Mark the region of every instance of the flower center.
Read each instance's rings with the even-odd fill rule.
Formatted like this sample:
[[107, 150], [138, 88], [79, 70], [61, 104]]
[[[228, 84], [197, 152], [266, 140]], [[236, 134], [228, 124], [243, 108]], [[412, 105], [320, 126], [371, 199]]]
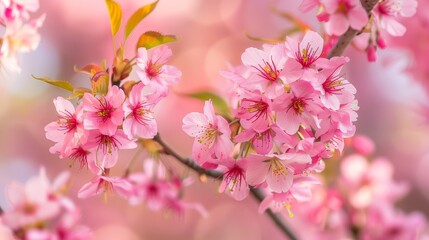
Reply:
[[260, 100], [258, 101], [247, 99], [243, 99], [242, 102], [250, 102], [249, 107], [248, 105], [247, 111], [250, 115], [250, 117], [246, 119], [253, 122], [254, 122], [260, 118], [262, 116], [266, 119], [268, 115], [267, 110], [268, 112], [268, 104]]
[[133, 112], [132, 111], [133, 116], [138, 123], [142, 125], [147, 125], [147, 122], [153, 119], [152, 113], [147, 106], [144, 105], [146, 104], [139, 103], [134, 107]]
[[160, 74], [161, 70], [160, 72], [161, 65], [159, 64], [153, 63], [151, 60], [147, 66], [145, 70], [148, 77], [151, 78], [157, 77]]
[[271, 58], [271, 62], [265, 61], [264, 62], [265, 65], [264, 66], [260, 65], [257, 66], [259, 67], [255, 67], [258, 72], [259, 72], [258, 75], [263, 78], [269, 81], [270, 82], [276, 82], [280, 73], [280, 70], [278, 70], [273, 60]]
[[304, 110], [305, 106], [307, 105], [305, 101], [301, 98], [294, 98], [292, 101], [291, 107], [295, 110], [296, 113], [301, 114]]
[[282, 175], [287, 176], [289, 174], [286, 167], [285, 166], [280, 159], [276, 158], [274, 158], [270, 160], [270, 168], [274, 175], [278, 175], [276, 176]]
[[213, 146], [213, 145], [216, 141], [217, 137], [222, 134], [211, 124], [209, 124], [209, 125], [205, 130], [202, 135], [199, 136], [198, 141], [200, 144], [204, 144], [208, 145], [209, 148]]
[[102, 135], [100, 135], [98, 140], [99, 146], [103, 151], [105, 153], [110, 154], [115, 150], [117, 150], [120, 143], [114, 136]]
[[317, 49], [313, 49], [311, 45], [309, 44], [308, 43], [306, 47], [302, 49], [299, 47], [298, 46], [298, 50], [295, 54], [295, 59], [305, 68], [309, 67], [320, 57], [317, 55], [318, 47]]

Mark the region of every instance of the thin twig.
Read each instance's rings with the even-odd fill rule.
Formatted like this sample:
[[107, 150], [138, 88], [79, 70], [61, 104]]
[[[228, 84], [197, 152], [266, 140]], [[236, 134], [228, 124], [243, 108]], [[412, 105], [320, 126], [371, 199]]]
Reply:
[[222, 173], [217, 171], [211, 170], [206, 169], [200, 166], [194, 161], [191, 159], [182, 157], [172, 149], [161, 139], [159, 135], [154, 136], [154, 140], [158, 142], [163, 148], [164, 153], [172, 156], [178, 160], [183, 164], [197, 172], [197, 173], [206, 175], [213, 178], [217, 179], [222, 177]]
[[[267, 214], [282, 232], [286, 235], [292, 240], [296, 240], [297, 238], [293, 232], [291, 230], [283, 221], [278, 214], [274, 213], [271, 209], [268, 208], [266, 211]], [[250, 190], [253, 196], [260, 202], [262, 202], [265, 197], [263, 193], [260, 189], [252, 188]]]
[[[200, 174], [203, 174], [212, 178], [221, 180], [222, 176], [222, 173], [217, 171], [204, 169], [191, 159], [182, 157], [172, 149], [163, 141], [158, 134], [154, 139], [156, 141], [162, 146], [165, 154], [172, 156], [178, 160], [183, 164], [187, 166], [195, 171]], [[278, 214], [274, 213], [270, 208], [266, 212], [271, 219], [287, 237], [292, 240], [296, 240], [297, 238], [295, 234], [292, 231], [281, 218]], [[259, 189], [251, 188], [251, 192], [254, 197], [259, 201], [257, 202], [262, 202], [265, 197], [263, 193]]]
[[[346, 48], [350, 43], [355, 36], [360, 32], [360, 30], [356, 30], [349, 27], [347, 31], [342, 35], [339, 38], [335, 45], [330, 51], [327, 56], [329, 58], [342, 55], [342, 54]], [[369, 17], [370, 13], [376, 4], [377, 4], [378, 0], [361, 0], [361, 4], [365, 9], [368, 14]]]

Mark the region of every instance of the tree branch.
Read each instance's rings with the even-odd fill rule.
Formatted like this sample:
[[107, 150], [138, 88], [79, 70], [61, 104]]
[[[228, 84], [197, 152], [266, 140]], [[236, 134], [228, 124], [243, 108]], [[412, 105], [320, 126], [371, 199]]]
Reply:
[[[349, 27], [347, 31], [342, 35], [339, 38], [335, 45], [330, 51], [327, 56], [329, 58], [342, 55], [342, 54], [346, 48], [350, 43], [355, 36], [360, 32], [360, 30], [356, 30]], [[374, 7], [378, 2], [378, 0], [361, 0], [361, 3], [364, 8], [368, 14], [369, 17], [370, 13]]]
[[[163, 153], [171, 156], [175, 158], [180, 162], [200, 174], [203, 174], [212, 178], [220, 180], [222, 177], [222, 173], [218, 171], [205, 169], [200, 166], [194, 161], [191, 159], [182, 157], [172, 149], [169, 145], [164, 142], [159, 135], [154, 136], [154, 140], [158, 142], [163, 148]], [[266, 212], [267, 214], [283, 233], [292, 240], [296, 240], [297, 238], [290, 228], [286, 225], [279, 215], [275, 213], [269, 208]], [[254, 198], [258, 200], [258, 202], [262, 202], [265, 197], [263, 193], [260, 189], [252, 188], [251, 186], [250, 190]]]
[[[296, 240], [297, 238], [295, 235], [283, 221], [278, 214], [274, 213], [271, 209], [268, 208], [266, 211], [267, 214], [282, 232], [286, 235], [292, 240]], [[250, 190], [253, 196], [260, 202], [262, 202], [265, 197], [263, 193], [260, 189], [252, 188], [250, 188]]]
[[4, 213], [2, 212], [4, 212], [2, 208], [0, 206], [0, 215]]

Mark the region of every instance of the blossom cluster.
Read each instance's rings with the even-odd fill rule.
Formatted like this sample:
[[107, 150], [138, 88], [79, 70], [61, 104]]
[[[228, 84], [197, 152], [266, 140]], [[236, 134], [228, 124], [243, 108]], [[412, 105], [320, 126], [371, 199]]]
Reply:
[[30, 18], [30, 13], [36, 12], [39, 8], [39, 0], [0, 0], [0, 25], [4, 27], [3, 34], [0, 38], [0, 70], [7, 72], [19, 72], [20, 68], [18, 63], [17, 54], [32, 51], [37, 47], [40, 41], [40, 37], [38, 30], [42, 25], [45, 18], [45, 14], [37, 18]]
[[395, 202], [404, 197], [408, 190], [408, 185], [404, 182], [397, 182], [393, 180], [393, 167], [390, 161], [382, 157], [372, 157], [374, 150], [372, 140], [364, 136], [358, 136], [351, 141], [350, 154], [339, 160], [339, 170], [334, 176], [330, 176], [331, 182], [326, 177], [323, 181], [331, 187], [316, 189], [313, 202], [297, 204], [296, 209], [304, 226], [312, 231], [307, 231], [307, 239], [313, 234], [319, 239], [345, 238], [354, 236], [358, 239], [421, 239], [423, 232], [428, 227], [424, 215], [418, 212], [405, 213], [394, 206]]
[[231, 101], [235, 119], [229, 121], [215, 112], [211, 101], [205, 102], [204, 113], [191, 112], [183, 120], [183, 130], [195, 139], [192, 151], [193, 158], [204, 168], [215, 168], [223, 172], [223, 180], [220, 190], [228, 192], [237, 200], [245, 199], [249, 191], [249, 186], [264, 189], [268, 195], [259, 207], [261, 211], [270, 208], [277, 210], [289, 208], [292, 201], [303, 201], [311, 199], [310, 186], [319, 183], [309, 173], [322, 171], [324, 166], [322, 159], [330, 158], [335, 150], [342, 151], [345, 137], [351, 137], [355, 131], [354, 122], [357, 118], [357, 102], [354, 97], [356, 90], [341, 74], [342, 67], [349, 61], [344, 57], [325, 58], [321, 55], [324, 47], [323, 39], [316, 32], [308, 31], [300, 42], [289, 37], [284, 44], [264, 45], [264, 49], [248, 48], [242, 55], [243, 66], [221, 73], [232, 82], [234, 91]]
[[51, 183], [47, 177], [44, 169], [41, 168], [39, 175], [28, 180], [25, 185], [17, 182], [12, 182], [7, 189], [7, 195], [11, 205], [11, 209], [7, 210], [0, 215], [0, 235], [1, 239], [10, 240], [16, 239], [35, 240], [43, 239], [62, 240], [86, 240], [93, 239], [90, 229], [78, 223], [81, 215], [80, 211], [74, 204], [72, 200], [65, 195], [69, 184], [70, 176], [69, 172], [63, 172]]
[[[112, 168], [118, 165], [119, 151], [125, 149], [136, 149], [140, 143], [141, 149], [144, 141], [153, 139], [158, 133], [157, 125], [154, 116], [154, 109], [158, 102], [168, 94], [168, 87], [180, 79], [181, 73], [176, 67], [166, 64], [173, 53], [169, 47], [163, 45], [149, 50], [145, 48], [139, 48], [135, 62], [137, 70], [138, 81], [133, 81], [127, 78], [132, 70], [122, 67], [123, 72], [118, 72], [119, 67], [115, 67], [110, 76], [109, 71], [94, 65], [89, 65], [91, 69], [87, 71], [91, 76], [92, 90], [86, 90], [78, 99], [76, 107], [71, 101], [58, 96], [54, 101], [58, 115], [58, 119], [48, 124], [45, 128], [47, 138], [56, 144], [49, 149], [51, 153], [58, 154], [60, 158], [71, 158], [82, 167], [86, 167], [96, 176], [82, 187], [78, 194], [81, 199], [113, 191], [126, 198], [132, 203], [146, 201], [152, 210], [159, 210], [159, 206], [167, 207], [178, 211], [194, 205], [181, 202], [180, 197], [184, 182], [174, 174], [156, 174], [152, 168], [146, 167], [144, 172], [134, 173], [130, 175], [127, 173], [119, 177], [110, 176]], [[162, 169], [162, 163], [158, 160], [157, 166]], [[120, 76], [116, 82], [108, 79], [114, 79]], [[131, 170], [126, 168], [125, 172]]]
[[393, 36], [400, 36], [404, 35], [406, 31], [406, 27], [398, 21], [403, 17], [412, 17], [416, 12], [417, 4], [417, 0], [386, 0], [378, 1], [372, 10], [368, 13], [359, 0], [304, 0], [299, 8], [305, 12], [318, 8], [317, 17], [319, 21], [324, 23], [324, 28], [328, 36], [330, 36], [333, 42], [350, 28], [356, 30], [360, 33], [353, 41], [356, 47], [367, 52], [368, 61], [376, 61], [376, 48], [384, 49], [387, 45], [386, 40], [386, 34]]

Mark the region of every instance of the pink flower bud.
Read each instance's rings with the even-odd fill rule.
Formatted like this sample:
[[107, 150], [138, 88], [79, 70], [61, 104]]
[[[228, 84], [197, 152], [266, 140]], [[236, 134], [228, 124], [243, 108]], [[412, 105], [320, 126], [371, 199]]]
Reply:
[[375, 49], [374, 44], [373, 46], [372, 44], [368, 46], [367, 51], [367, 57], [369, 62], [375, 62], [377, 57], [376, 56], [376, 47]]
[[378, 48], [379, 46], [381, 49], [385, 49], [387, 46], [387, 45], [384, 39], [380, 36], [378, 36], [377, 41]]
[[366, 136], [362, 135], [358, 135], [354, 137], [352, 141], [352, 145], [356, 152], [360, 154], [365, 156], [369, 155], [373, 153], [375, 149], [375, 145], [373, 141], [369, 138]]

